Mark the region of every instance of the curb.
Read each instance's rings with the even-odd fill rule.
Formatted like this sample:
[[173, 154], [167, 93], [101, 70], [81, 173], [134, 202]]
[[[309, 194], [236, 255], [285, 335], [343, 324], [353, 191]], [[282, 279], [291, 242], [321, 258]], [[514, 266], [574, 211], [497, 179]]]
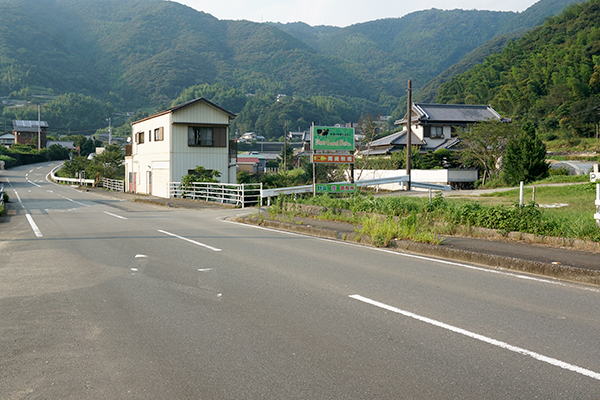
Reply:
[[[403, 240], [393, 240], [388, 248], [403, 253], [416, 254], [436, 258], [471, 263], [493, 268], [511, 270], [585, 284], [600, 285], [600, 271], [576, 267], [567, 265], [525, 260], [516, 258], [451, 248], [440, 245], [425, 244]], [[332, 229], [292, 223], [274, 220], [264, 219], [260, 225], [280, 230], [305, 234], [312, 236], [363, 244], [373, 246], [371, 240], [354, 232], [342, 232]], [[254, 217], [236, 217], [236, 221], [254, 225], [259, 221]]]

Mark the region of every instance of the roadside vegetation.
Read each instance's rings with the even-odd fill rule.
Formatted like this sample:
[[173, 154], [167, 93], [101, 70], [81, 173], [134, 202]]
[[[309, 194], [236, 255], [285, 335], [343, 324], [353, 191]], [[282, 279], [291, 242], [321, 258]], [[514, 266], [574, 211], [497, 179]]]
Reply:
[[66, 161], [61, 169], [56, 172], [57, 176], [68, 178], [78, 178], [80, 173], [84, 173], [86, 178], [90, 179], [101, 178], [116, 179], [123, 180], [125, 172], [124, 161], [124, 153], [119, 144], [112, 144], [107, 146], [103, 152], [91, 158], [80, 156], [75, 156], [70, 160]]
[[[348, 222], [360, 227], [359, 232], [372, 238], [374, 245], [387, 246], [392, 239], [406, 239], [427, 243], [439, 243], [441, 235], [466, 234], [474, 227], [494, 229], [501, 233], [518, 232], [547, 236], [587, 240], [600, 242], [600, 231], [594, 219], [596, 187], [592, 182], [574, 185], [536, 187], [535, 201], [519, 206], [519, 189], [512, 189], [475, 198], [454, 197], [450, 194], [437, 193], [432, 199], [408, 196], [375, 197], [371, 194], [358, 194], [346, 198], [327, 195], [293, 198], [280, 196], [271, 208], [271, 214], [302, 215], [287, 205], [297, 203], [321, 206], [323, 210], [319, 218]], [[533, 187], [527, 187], [524, 193], [525, 199], [532, 199]]]

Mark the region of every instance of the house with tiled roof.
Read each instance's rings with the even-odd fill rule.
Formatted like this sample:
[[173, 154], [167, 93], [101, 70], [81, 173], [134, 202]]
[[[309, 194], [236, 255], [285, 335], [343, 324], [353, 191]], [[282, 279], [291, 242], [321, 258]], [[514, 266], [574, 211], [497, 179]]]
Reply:
[[[411, 109], [411, 145], [420, 147], [421, 152], [434, 151], [441, 149], [451, 149], [457, 146], [460, 142], [456, 135], [457, 130], [485, 120], [495, 120], [509, 122], [511, 121], [504, 118], [489, 105], [439, 104], [413, 103]], [[378, 155], [401, 151], [405, 151], [407, 131], [408, 114], [403, 119], [395, 121], [395, 126], [403, 126], [402, 130], [370, 143], [367, 149], [363, 149], [359, 154], [367, 154]]]

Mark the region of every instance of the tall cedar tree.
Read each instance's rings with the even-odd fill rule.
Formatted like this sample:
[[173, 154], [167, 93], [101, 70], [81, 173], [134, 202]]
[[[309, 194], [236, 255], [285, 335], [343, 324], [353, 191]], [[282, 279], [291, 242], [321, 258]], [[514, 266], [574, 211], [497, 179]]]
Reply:
[[523, 125], [522, 130], [516, 140], [510, 141], [507, 146], [506, 153], [503, 163], [503, 178], [509, 185], [517, 185], [522, 181], [526, 183], [542, 179], [549, 175], [549, 166], [546, 162], [546, 148], [541, 139], [537, 136], [534, 127], [530, 122]]

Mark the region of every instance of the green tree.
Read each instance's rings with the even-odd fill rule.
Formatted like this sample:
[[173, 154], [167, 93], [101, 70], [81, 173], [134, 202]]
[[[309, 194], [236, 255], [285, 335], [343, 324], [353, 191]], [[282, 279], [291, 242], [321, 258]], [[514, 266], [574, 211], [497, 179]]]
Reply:
[[94, 177], [96, 173], [93, 161], [89, 160], [85, 157], [81, 156], [74, 156], [72, 160], [65, 162], [63, 166], [59, 171], [58, 175], [62, 177], [73, 178], [79, 178], [81, 172], [84, 172], [86, 179], [89, 178]]
[[282, 149], [278, 158], [279, 164], [279, 166], [282, 170], [284, 167], [284, 156], [285, 158], [285, 165], [287, 170], [295, 168], [294, 167], [296, 162], [296, 158], [294, 155], [294, 151], [292, 147], [287, 143], [286, 144]]
[[546, 162], [546, 148], [544, 144], [537, 135], [531, 123], [526, 123], [516, 139], [509, 142], [506, 151], [506, 155], [503, 160], [502, 164], [503, 171], [502, 175], [504, 180], [511, 185], [516, 185], [522, 181], [526, 183], [546, 178], [549, 174], [549, 166]]
[[505, 155], [507, 146], [517, 135], [517, 129], [515, 125], [495, 120], [488, 120], [476, 124], [463, 130], [459, 134], [462, 148], [461, 153], [461, 160], [463, 164], [474, 165], [482, 170], [483, 174], [483, 182], [485, 185], [486, 180], [498, 178], [500, 173], [500, 160]]
[[52, 160], [64, 160], [68, 158], [69, 156], [70, 151], [68, 149], [57, 144], [53, 144], [49, 147], [48, 151], [48, 155], [51, 161]]
[[95, 156], [94, 161], [96, 165], [96, 172], [102, 177], [112, 179], [123, 179], [125, 174], [124, 157], [124, 153], [118, 144], [112, 144], [107, 146], [103, 152]]
[[220, 171], [216, 170], [209, 170], [201, 166], [197, 166], [194, 170], [194, 173], [185, 175], [182, 179], [181, 184], [182, 187], [186, 188], [190, 187], [193, 183], [198, 182], [218, 183], [221, 175]]

